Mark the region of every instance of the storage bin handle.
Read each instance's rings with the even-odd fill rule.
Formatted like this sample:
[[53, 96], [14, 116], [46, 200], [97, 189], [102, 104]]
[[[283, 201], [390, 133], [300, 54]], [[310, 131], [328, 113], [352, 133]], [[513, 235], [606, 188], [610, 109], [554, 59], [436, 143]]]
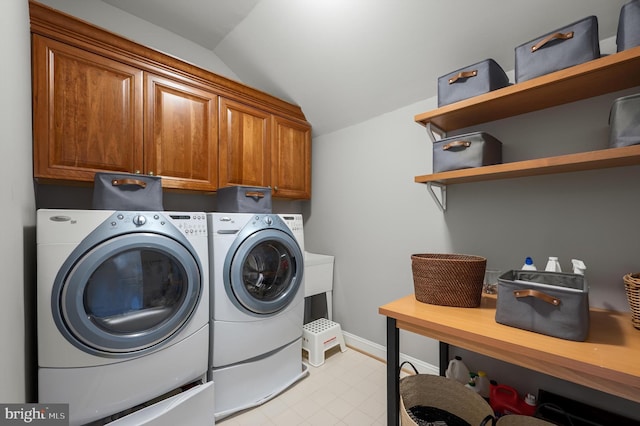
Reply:
[[246, 197], [257, 198], [264, 198], [264, 196], [265, 196], [263, 192], [255, 191], [249, 191], [245, 192], [245, 194]]
[[141, 187], [142, 188], [146, 188], [146, 182], [143, 181], [138, 179], [125, 178], [123, 179], [112, 179], [111, 184], [113, 185], [111, 186], [132, 185], [136, 185]]
[[455, 76], [450, 78], [448, 81], [449, 85], [454, 83], [458, 80], [462, 78], [468, 78], [477, 76], [477, 70], [473, 70], [469, 71], [464, 71], [460, 72]]
[[546, 37], [530, 48], [532, 53], [538, 50], [546, 44], [553, 40], [559, 39], [564, 40], [573, 38], [574, 32], [570, 31], [571, 32], [563, 33], [559, 32], [557, 33], [551, 34]]
[[559, 306], [561, 302], [558, 298], [553, 297], [546, 294], [537, 290], [531, 289], [525, 289], [523, 290], [514, 290], [513, 294], [516, 298], [533, 297], [537, 298], [543, 301], [555, 306]]
[[456, 140], [458, 141], [453, 141], [443, 145], [442, 150], [444, 151], [448, 150], [452, 148], [461, 147], [467, 148], [471, 146], [471, 141], [461, 140]]

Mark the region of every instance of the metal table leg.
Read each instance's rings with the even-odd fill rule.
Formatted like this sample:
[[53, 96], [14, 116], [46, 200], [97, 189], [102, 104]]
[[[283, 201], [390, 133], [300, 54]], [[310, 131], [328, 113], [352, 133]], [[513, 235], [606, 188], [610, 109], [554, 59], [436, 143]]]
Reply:
[[448, 366], [449, 358], [449, 344], [439, 341], [439, 372], [440, 376], [445, 376], [445, 372]]
[[396, 325], [396, 319], [387, 317], [387, 419], [388, 426], [398, 426], [399, 424], [399, 372], [399, 331]]

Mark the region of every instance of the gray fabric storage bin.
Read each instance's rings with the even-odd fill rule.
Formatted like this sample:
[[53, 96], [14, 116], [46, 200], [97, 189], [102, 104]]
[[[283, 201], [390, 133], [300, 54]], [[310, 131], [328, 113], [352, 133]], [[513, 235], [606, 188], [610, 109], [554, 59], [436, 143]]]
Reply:
[[483, 132], [475, 132], [442, 139], [433, 143], [433, 172], [436, 173], [453, 170], [478, 167], [489, 165], [498, 164], [502, 162], [502, 143], [490, 134]]
[[622, 6], [620, 13], [617, 32], [616, 43], [618, 52], [638, 46], [640, 46], [640, 0], [634, 0]]
[[488, 59], [478, 63], [465, 67], [442, 76], [438, 80], [438, 105], [439, 107], [495, 90], [509, 85], [509, 81], [507, 76], [503, 69], [492, 59]]
[[161, 177], [138, 174], [118, 173], [100, 172], [96, 172], [94, 176], [94, 184], [92, 198], [92, 209], [99, 210], [147, 211], [163, 211], [163, 194]]
[[272, 213], [271, 189], [264, 187], [236, 186], [230, 186], [218, 189], [216, 197], [217, 199], [217, 211], [228, 213], [259, 213], [268, 214]]
[[587, 339], [589, 327], [589, 311], [588, 288], [586, 281], [582, 275], [556, 272], [517, 270], [511, 270], [499, 277], [495, 319], [498, 323], [568, 340], [583, 341]]
[[609, 146], [612, 148], [640, 144], [640, 94], [635, 94], [615, 99], [611, 108], [609, 120], [610, 129]]
[[600, 57], [597, 16], [590, 16], [571, 24], [556, 30], [516, 47], [515, 52], [515, 82], [520, 82], [583, 63]]

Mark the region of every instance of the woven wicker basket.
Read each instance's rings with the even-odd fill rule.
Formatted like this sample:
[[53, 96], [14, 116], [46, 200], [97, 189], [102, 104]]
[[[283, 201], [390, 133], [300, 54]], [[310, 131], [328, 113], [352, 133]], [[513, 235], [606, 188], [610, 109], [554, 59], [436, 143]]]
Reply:
[[[482, 421], [495, 414], [490, 406], [480, 395], [454, 380], [439, 376], [424, 374], [416, 374], [400, 378], [400, 418], [402, 426], [418, 426], [425, 423], [415, 421], [410, 412], [412, 407], [419, 406], [434, 407], [455, 415], [471, 425], [492, 424], [492, 422], [484, 423]], [[554, 426], [554, 424], [531, 416], [509, 414], [499, 418], [495, 424], [502, 426]]]
[[412, 259], [412, 269], [414, 282], [415, 296], [418, 301], [430, 304], [461, 307], [476, 307], [480, 305], [482, 294], [482, 289], [486, 265], [486, 258], [478, 256], [459, 254], [413, 254]]
[[635, 273], [631, 274], [626, 274], [623, 278], [628, 301], [631, 308], [632, 314], [632, 323], [635, 328], [640, 329], [640, 273]]
[[415, 374], [400, 379], [400, 413], [402, 426], [418, 426], [409, 413], [409, 409], [418, 405], [430, 406], [439, 408], [455, 415], [472, 425], [480, 425], [485, 418], [493, 414], [491, 407], [480, 395], [454, 380], [439, 376], [424, 374]]

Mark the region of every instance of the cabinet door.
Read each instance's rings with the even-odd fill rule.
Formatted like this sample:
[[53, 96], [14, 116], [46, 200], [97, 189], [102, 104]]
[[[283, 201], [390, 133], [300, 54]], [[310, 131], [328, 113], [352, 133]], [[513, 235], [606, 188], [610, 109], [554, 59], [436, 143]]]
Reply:
[[143, 136], [142, 117], [142, 105], [143, 83], [141, 71], [125, 64], [33, 34], [32, 44], [34, 137], [34, 177], [79, 181], [93, 181], [95, 172], [100, 171], [134, 172], [142, 168], [142, 140]]
[[234, 185], [263, 186], [269, 186], [270, 173], [269, 169], [270, 153], [269, 141], [270, 133], [270, 114], [260, 110], [220, 97], [219, 187]]
[[212, 93], [171, 80], [167, 78], [145, 73], [146, 89], [145, 114], [144, 173], [162, 176], [163, 187], [180, 189], [214, 191], [217, 187], [217, 96]]
[[278, 197], [302, 199], [311, 199], [311, 129], [309, 125], [276, 116], [274, 116], [273, 134], [271, 142], [271, 183], [274, 197]]

